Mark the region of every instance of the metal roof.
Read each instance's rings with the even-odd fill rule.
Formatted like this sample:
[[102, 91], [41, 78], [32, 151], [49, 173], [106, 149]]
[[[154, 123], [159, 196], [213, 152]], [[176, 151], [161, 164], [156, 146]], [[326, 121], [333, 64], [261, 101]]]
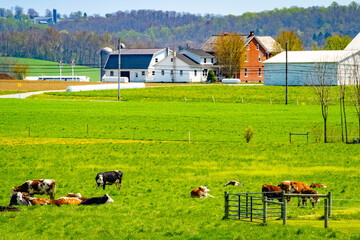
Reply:
[[[152, 54], [152, 55], [163, 50], [164, 50], [164, 48], [158, 49], [128, 49], [124, 48], [126, 49], [121, 49], [121, 55], [129, 55], [127, 54], [136, 55], [141, 55]], [[114, 54], [118, 54], [118, 50], [114, 52]]]
[[176, 57], [185, 63], [190, 66], [199, 67], [200, 67], [202, 66], [187, 56], [183, 54], [177, 54]]
[[[141, 54], [143, 55], [135, 54], [122, 54], [122, 51], [121, 54], [121, 69], [148, 69], [150, 63], [153, 57], [153, 54]], [[105, 69], [118, 69], [118, 54], [110, 54], [105, 66]]]
[[[348, 57], [352, 56], [353, 55], [359, 51], [354, 51], [332, 50], [325, 50], [323, 51], [288, 51], [288, 63], [319, 63], [323, 62], [330, 63], [336, 63], [341, 61]], [[264, 60], [264, 64], [277, 63], [286, 63], [286, 52], [283, 52], [265, 61]]]
[[360, 32], [348, 45], [344, 50], [347, 51], [360, 50]]
[[[215, 56], [201, 49], [187, 49], [182, 51], [183, 52], [187, 51], [191, 53], [192, 53], [201, 57], [213, 57]], [[180, 53], [183, 54], [187, 54], [185, 53]]]

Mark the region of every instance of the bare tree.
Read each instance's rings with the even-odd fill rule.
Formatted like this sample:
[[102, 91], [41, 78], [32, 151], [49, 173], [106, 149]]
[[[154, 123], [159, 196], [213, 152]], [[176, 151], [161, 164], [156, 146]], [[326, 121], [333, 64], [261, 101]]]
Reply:
[[317, 96], [321, 106], [321, 110], [324, 123], [324, 143], [328, 143], [327, 136], [327, 120], [328, 118], [329, 106], [333, 99], [332, 96], [332, 86], [334, 83], [334, 76], [336, 80], [337, 72], [337, 68], [336, 64], [330, 64], [325, 61], [319, 62], [315, 64], [315, 70], [311, 77], [311, 84], [313, 87]]
[[352, 97], [352, 101], [357, 113], [359, 126], [359, 140], [360, 138], [360, 74], [359, 76], [360, 72], [359, 66], [360, 62], [359, 55], [354, 55], [352, 59], [353, 59], [352, 63], [351, 64], [351, 80], [350, 78], [351, 83], [353, 86]]

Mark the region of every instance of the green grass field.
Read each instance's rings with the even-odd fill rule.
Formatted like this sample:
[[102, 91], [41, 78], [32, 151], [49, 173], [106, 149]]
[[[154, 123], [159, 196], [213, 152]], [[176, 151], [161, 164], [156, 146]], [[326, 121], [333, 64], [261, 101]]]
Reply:
[[[10, 63], [29, 64], [29, 76], [59, 76], [60, 72], [58, 62], [54, 62], [34, 59], [22, 58], [6, 57], [6, 61]], [[88, 76], [92, 82], [100, 82], [100, 71], [98, 68], [94, 68], [85, 66], [78, 66], [76, 65], [74, 69], [74, 75], [84, 76]], [[72, 69], [70, 63], [63, 63], [62, 72], [62, 76], [72, 76]], [[5, 61], [5, 57], [0, 57], [0, 62]]]
[[[71, 192], [78, 192], [87, 197], [101, 196], [107, 193], [114, 199], [114, 203], [98, 206], [20, 206], [22, 213], [1, 213], [0, 220], [2, 227], [0, 231], [4, 239], [16, 239], [31, 236], [38, 239], [69, 239], [73, 238], [90, 239], [242, 239], [360, 239], [360, 195], [358, 188], [360, 177], [360, 146], [340, 143], [339, 128], [339, 108], [335, 103], [330, 107], [329, 127], [334, 143], [316, 143], [312, 130], [315, 125], [321, 129], [322, 119], [319, 106], [315, 104], [308, 88], [294, 88], [302, 98], [286, 106], [274, 99], [274, 105], [263, 101], [282, 92], [282, 88], [232, 88], [227, 86], [183, 87], [122, 90], [123, 102], [112, 102], [114, 91], [38, 96], [33, 99], [1, 99], [0, 104], [0, 175], [0, 205], [8, 205], [11, 189], [30, 179], [51, 178], [57, 181], [57, 198]], [[333, 215], [327, 230], [323, 228], [323, 201], [315, 208], [298, 208], [296, 198], [289, 207], [287, 226], [283, 226], [281, 221], [271, 220], [268, 226], [222, 219], [224, 215], [224, 191], [237, 192], [259, 192], [263, 184], [277, 184], [285, 180], [325, 183], [329, 188], [318, 190], [322, 193], [333, 192]], [[124, 174], [122, 188], [118, 192], [114, 186], [107, 186], [105, 191], [95, 187], [95, 176], [99, 171], [121, 170]], [[190, 199], [190, 190], [205, 184], [216, 199]], [[255, 137], [247, 144], [242, 133], [246, 126], [254, 126]], [[306, 144], [306, 138], [298, 136], [289, 144], [289, 132], [310, 132], [310, 142]], [[224, 183], [233, 179], [244, 183], [244, 187], [223, 187]], [[349, 117], [349, 127], [352, 133], [357, 133], [356, 117]], [[243, 103], [230, 99], [238, 95], [241, 90], [248, 101]], [[189, 97], [187, 102], [183, 101], [184, 90]], [[212, 94], [218, 99], [214, 104]]]

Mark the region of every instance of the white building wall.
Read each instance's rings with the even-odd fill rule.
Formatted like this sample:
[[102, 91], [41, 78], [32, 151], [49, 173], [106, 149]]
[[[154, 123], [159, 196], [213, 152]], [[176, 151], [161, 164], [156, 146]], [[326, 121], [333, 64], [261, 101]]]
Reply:
[[[317, 75], [319, 71], [318, 68], [319, 65], [315, 63], [288, 63], [288, 86], [306, 86], [311, 85], [317, 83], [318, 75]], [[286, 86], [286, 63], [264, 63], [264, 85], [275, 85]], [[330, 85], [338, 85], [337, 70], [338, 65], [335, 63], [319, 63], [322, 64], [326, 64], [326, 74], [328, 81]]]
[[[167, 57], [167, 49], [164, 49], [154, 54], [152, 60], [150, 62], [149, 66], [153, 66], [155, 64], [160, 62]], [[157, 63], [156, 61], [157, 58]]]

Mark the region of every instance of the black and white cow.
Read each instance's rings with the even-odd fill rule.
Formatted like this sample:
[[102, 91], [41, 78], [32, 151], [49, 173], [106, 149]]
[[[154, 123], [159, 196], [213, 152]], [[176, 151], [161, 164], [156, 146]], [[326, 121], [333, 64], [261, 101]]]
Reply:
[[102, 204], [115, 202], [114, 201], [108, 194], [103, 195], [105, 196], [100, 197], [88, 198], [82, 201], [79, 205], [97, 205]]
[[117, 171], [102, 172], [98, 173], [95, 179], [96, 180], [97, 188], [101, 185], [102, 185], [104, 190], [106, 185], [111, 185], [115, 183], [118, 190], [120, 190], [123, 173], [121, 171], [115, 170]]
[[54, 199], [55, 194], [56, 190], [55, 181], [52, 179], [39, 179], [35, 180], [29, 180], [25, 182], [21, 185], [17, 187], [12, 189], [12, 192], [11, 197], [19, 192], [26, 193], [27, 193], [32, 197], [36, 194], [42, 195], [44, 194], [49, 195], [52, 200]]

